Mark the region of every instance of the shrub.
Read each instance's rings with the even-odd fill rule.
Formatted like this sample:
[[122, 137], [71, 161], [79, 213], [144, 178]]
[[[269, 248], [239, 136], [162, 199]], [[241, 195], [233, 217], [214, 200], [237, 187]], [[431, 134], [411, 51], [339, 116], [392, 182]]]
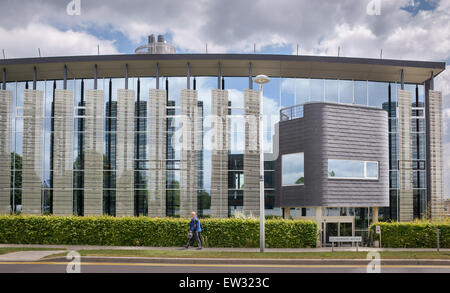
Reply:
[[[106, 216], [98, 217], [81, 217], [71, 216], [67, 217], [51, 216], [0, 216], [0, 243], [21, 244], [51, 244], [84, 245], [137, 246], [155, 246], [160, 247], [181, 246], [187, 243], [187, 232], [189, 220], [173, 218], [125, 217], [120, 218]], [[252, 219], [223, 219], [211, 218], [209, 219], [201, 219], [203, 230], [202, 236], [207, 247], [259, 247], [259, 221]], [[313, 221], [291, 220], [266, 220], [266, 247], [278, 247], [282, 248], [297, 247], [315, 247], [318, 234], [318, 225]]]
[[379, 225], [381, 230], [381, 241], [382, 247], [397, 248], [435, 248], [437, 244], [437, 238], [436, 229], [440, 228], [440, 248], [450, 248], [450, 222], [446, 221], [442, 222], [414, 221], [416, 222], [407, 222], [375, 223], [370, 226], [370, 229], [374, 236], [374, 240], [379, 240], [379, 234], [375, 234], [376, 225]]

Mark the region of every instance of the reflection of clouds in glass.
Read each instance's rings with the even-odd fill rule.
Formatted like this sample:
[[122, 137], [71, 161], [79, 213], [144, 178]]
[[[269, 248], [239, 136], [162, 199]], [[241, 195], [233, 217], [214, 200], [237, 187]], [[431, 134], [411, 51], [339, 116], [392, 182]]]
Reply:
[[377, 163], [371, 162], [367, 162], [366, 165], [366, 169], [367, 177], [370, 178], [377, 178], [378, 176], [378, 167]]
[[383, 103], [384, 103], [388, 101], [388, 83], [378, 82], [368, 82], [368, 96], [369, 106], [373, 106], [381, 108]]
[[338, 160], [328, 160], [328, 171], [331, 177], [344, 178], [364, 178], [364, 161]]
[[[365, 161], [343, 160], [337, 160], [330, 159], [328, 162], [328, 176], [331, 178], [342, 178], [365, 179], [374, 179], [378, 178], [378, 163], [376, 162]], [[365, 168], [366, 165], [366, 171], [364, 170]]]
[[[449, 128], [450, 122], [450, 108], [443, 110], [443, 119], [444, 121], [443, 126], [444, 138], [444, 142], [450, 142], [450, 126]], [[448, 98], [450, 99], [450, 95]]]
[[343, 103], [352, 103], [353, 101], [353, 81], [349, 80], [340, 80], [339, 83], [339, 92], [340, 102]]
[[304, 172], [304, 153], [296, 153], [292, 154], [287, 154], [282, 156], [282, 185], [286, 185], [303, 184]]

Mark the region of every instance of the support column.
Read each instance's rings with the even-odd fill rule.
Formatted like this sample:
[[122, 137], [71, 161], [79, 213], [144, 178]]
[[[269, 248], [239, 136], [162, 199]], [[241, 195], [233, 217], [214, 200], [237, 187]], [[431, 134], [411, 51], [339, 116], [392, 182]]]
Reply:
[[11, 123], [12, 103], [12, 91], [0, 90], [0, 215], [9, 214], [12, 209], [10, 200], [11, 168], [11, 143], [12, 127]]
[[149, 133], [148, 145], [149, 149], [149, 173], [148, 184], [149, 188], [148, 203], [148, 215], [151, 217], [164, 217], [166, 214], [166, 123], [166, 107], [167, 103], [166, 94], [166, 90], [154, 89], [150, 89], [148, 107], [149, 125], [148, 129]]
[[85, 126], [84, 159], [84, 215], [91, 216], [102, 215], [103, 211], [103, 152], [104, 142], [103, 138], [104, 128], [104, 94], [103, 90], [86, 90]]
[[116, 156], [116, 216], [134, 216], [134, 125], [135, 103], [135, 90], [117, 89], [117, 142], [116, 147], [117, 151]]
[[427, 152], [428, 156], [427, 159], [429, 163], [429, 182], [427, 182], [428, 187], [430, 190], [431, 219], [434, 220], [441, 220], [444, 215], [443, 199], [444, 195], [444, 168], [443, 145], [443, 128], [442, 105], [442, 93], [438, 91], [429, 90], [428, 95], [428, 101], [427, 105], [428, 109], [427, 114], [427, 130], [429, 134], [428, 150]]
[[73, 129], [74, 119], [73, 115], [74, 111], [74, 93], [70, 90], [55, 90], [54, 105], [54, 147], [53, 156], [54, 160], [53, 169], [53, 214], [58, 215], [73, 215]]
[[41, 204], [42, 172], [43, 150], [43, 113], [44, 99], [42, 91], [30, 90], [25, 89], [23, 95], [24, 101], [23, 114], [24, 118], [23, 135], [23, 147], [22, 170], [22, 214], [32, 214], [37, 215], [41, 214], [42, 209]]
[[284, 219], [290, 219], [291, 215], [290, 214], [290, 207], [285, 207], [283, 208], [284, 210]]
[[259, 126], [260, 102], [259, 91], [246, 89], [244, 93], [245, 123], [245, 139], [244, 162], [244, 181], [243, 212], [247, 215], [251, 214], [254, 216], [259, 216], [259, 180], [260, 164], [259, 141]]
[[197, 153], [199, 149], [198, 129], [198, 91], [194, 90], [182, 89], [180, 97], [182, 124], [182, 139], [180, 167], [180, 218], [188, 217], [192, 211], [197, 211], [198, 194], [198, 159]]
[[227, 119], [228, 115], [228, 91], [226, 90], [212, 89], [211, 98], [212, 129], [211, 146], [212, 155], [211, 160], [212, 167], [211, 174], [211, 213], [212, 217], [224, 218], [228, 217], [228, 147], [229, 128]]
[[413, 221], [413, 183], [412, 160], [411, 129], [412, 98], [410, 92], [405, 90], [398, 90], [398, 128], [399, 156], [399, 172], [400, 176], [399, 205], [399, 221]]
[[372, 207], [372, 223], [374, 223], [378, 222], [379, 218], [378, 220], [378, 214], [379, 208], [377, 207]]

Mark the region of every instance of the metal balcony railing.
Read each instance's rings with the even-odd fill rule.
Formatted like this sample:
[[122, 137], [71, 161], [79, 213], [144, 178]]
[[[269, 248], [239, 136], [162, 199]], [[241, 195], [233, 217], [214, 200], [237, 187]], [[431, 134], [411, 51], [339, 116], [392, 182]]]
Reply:
[[300, 105], [296, 105], [284, 108], [280, 110], [280, 121], [286, 121], [299, 118], [303, 118], [303, 104], [298, 104]]

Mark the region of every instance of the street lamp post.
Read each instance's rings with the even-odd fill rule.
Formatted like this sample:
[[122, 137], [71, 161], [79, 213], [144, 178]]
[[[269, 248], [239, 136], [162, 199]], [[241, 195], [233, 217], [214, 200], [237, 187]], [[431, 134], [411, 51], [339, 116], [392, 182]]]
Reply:
[[259, 122], [259, 141], [260, 163], [260, 172], [259, 176], [260, 192], [260, 252], [264, 252], [265, 244], [265, 215], [264, 192], [264, 152], [263, 141], [264, 143], [263, 134], [263, 99], [262, 90], [263, 84], [267, 83], [271, 80], [265, 75], [257, 75], [254, 80], [255, 83], [259, 84], [260, 107]]

